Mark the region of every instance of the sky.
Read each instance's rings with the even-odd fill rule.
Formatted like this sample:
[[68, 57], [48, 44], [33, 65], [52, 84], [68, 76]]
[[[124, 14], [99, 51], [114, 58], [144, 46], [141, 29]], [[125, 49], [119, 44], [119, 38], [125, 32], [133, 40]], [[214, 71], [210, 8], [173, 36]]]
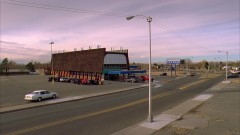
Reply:
[[[30, 61], [49, 62], [51, 57], [51, 47], [50, 42], [54, 42], [52, 48], [54, 53], [71, 51], [91, 48], [93, 49], [100, 45], [108, 50], [118, 50], [122, 47], [128, 49], [130, 62], [148, 63], [150, 42], [149, 29], [149, 23], [146, 19], [149, 15], [152, 19], [151, 25], [151, 46], [152, 62], [164, 62], [168, 59], [176, 58], [182, 59], [189, 58], [194, 62], [205, 60], [212, 61], [226, 61], [227, 53], [230, 61], [239, 61], [240, 57], [240, 46], [239, 42], [240, 34], [240, 0], [126, 0], [45, 0], [1, 0], [0, 10], [1, 48], [0, 53], [1, 59], [7, 58], [18, 63], [26, 63]], [[132, 15], [136, 16], [130, 20], [126, 20], [127, 17]]]

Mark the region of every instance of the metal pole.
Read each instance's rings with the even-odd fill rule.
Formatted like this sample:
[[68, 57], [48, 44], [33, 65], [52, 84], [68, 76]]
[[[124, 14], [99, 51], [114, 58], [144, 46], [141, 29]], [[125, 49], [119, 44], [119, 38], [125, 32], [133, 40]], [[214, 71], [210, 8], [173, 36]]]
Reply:
[[149, 43], [150, 41], [149, 50], [149, 114], [147, 120], [148, 118], [148, 122], [151, 122], [149, 123], [153, 122], [152, 111], [152, 101], [151, 96], [152, 98], [151, 83], [152, 80], [151, 75], [151, 24], [152, 18], [149, 16], [147, 19], [147, 20], [149, 23]]
[[189, 69], [188, 70], [189, 65], [188, 67], [189, 63], [188, 59], [186, 59], [187, 61], [186, 71], [186, 75], [188, 75]]
[[214, 73], [216, 73], [216, 67], [215, 69], [216, 62], [216, 58], [214, 58]]
[[176, 71], [177, 67], [175, 62], [175, 68], [174, 66], [175, 72], [175, 77], [176, 75]]
[[188, 73], [190, 76], [190, 57], [188, 60]]
[[52, 50], [52, 45], [53, 43], [51, 41], [50, 45], [51, 43], [51, 57], [52, 61], [51, 68], [51, 73], [53, 73], [53, 63]]
[[[152, 98], [151, 85], [152, 78], [151, 75], [151, 24], [152, 18], [150, 16], [146, 17], [148, 16], [139, 15], [135, 15], [137, 16], [141, 16], [147, 18], [147, 22], [149, 22], [149, 39], [150, 43], [149, 48], [149, 81], [148, 79], [149, 83], [149, 110], [148, 119], [147, 117], [148, 122], [151, 122], [149, 123], [153, 122], [152, 111], [152, 101], [151, 96]], [[136, 16], [130, 16], [125, 19], [130, 20]]]
[[227, 72], [228, 68], [227, 70], [228, 66], [228, 50], [226, 53], [227, 57], [226, 64], [226, 82], [227, 80]]
[[[53, 61], [52, 48], [52, 44], [54, 44], [54, 42], [50, 42], [49, 44], [51, 44], [51, 72], [50, 72], [52, 76], [53, 77], [52, 73], [53, 75]], [[52, 77], [52, 82], [54, 82], [54, 77], [53, 79]]]

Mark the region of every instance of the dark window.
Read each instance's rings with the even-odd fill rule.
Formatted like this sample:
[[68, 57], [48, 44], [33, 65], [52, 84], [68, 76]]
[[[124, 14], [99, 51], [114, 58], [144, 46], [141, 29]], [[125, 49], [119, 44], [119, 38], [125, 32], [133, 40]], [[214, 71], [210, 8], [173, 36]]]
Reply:
[[41, 95], [45, 94], [45, 92], [43, 91], [39, 93], [41, 93]]
[[46, 95], [47, 94], [51, 93], [49, 91], [45, 91]]

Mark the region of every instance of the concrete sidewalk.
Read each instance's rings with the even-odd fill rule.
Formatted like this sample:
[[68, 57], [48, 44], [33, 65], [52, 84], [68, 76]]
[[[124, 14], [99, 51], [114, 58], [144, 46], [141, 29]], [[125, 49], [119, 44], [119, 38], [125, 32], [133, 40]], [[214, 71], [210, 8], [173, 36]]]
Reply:
[[157, 131], [152, 135], [240, 135], [240, 79], [231, 79], [231, 84], [217, 84], [223, 87], [216, 87], [208, 90], [204, 93], [215, 95], [200, 106], [192, 110], [180, 119], [172, 123], [163, 129]]
[[154, 122], [152, 123], [145, 122], [138, 123], [132, 126], [112, 134], [113, 135], [239, 135], [240, 133], [240, 86], [240, 79], [234, 79], [231, 84], [220, 83], [210, 88], [200, 95], [181, 104], [159, 115], [154, 117]]

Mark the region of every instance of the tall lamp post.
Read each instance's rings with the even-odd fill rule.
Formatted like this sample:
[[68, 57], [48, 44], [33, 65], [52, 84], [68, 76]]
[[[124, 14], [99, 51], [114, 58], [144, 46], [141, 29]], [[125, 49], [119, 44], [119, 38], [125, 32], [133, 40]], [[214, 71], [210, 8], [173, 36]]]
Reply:
[[216, 67], [215, 69], [216, 65], [216, 58], [214, 58], [214, 73], [216, 73]]
[[191, 68], [190, 63], [191, 59], [195, 58], [194, 57], [190, 57], [188, 60], [188, 64], [189, 68], [188, 67], [189, 71], [189, 76], [191, 72]]
[[[225, 52], [227, 57], [226, 62], [226, 77], [225, 81], [227, 82], [227, 76], [228, 64], [228, 51]], [[224, 51], [218, 51], [220, 53]]]
[[151, 24], [152, 18], [150, 16], [138, 15], [134, 15], [136, 16], [130, 16], [125, 18], [128, 20], [130, 20], [134, 18], [134, 17], [138, 17], [138, 16], [146, 18], [148, 23], [149, 23], [149, 110], [148, 119], [147, 117], [148, 122], [151, 122], [149, 123], [153, 122], [152, 109], [152, 101], [151, 97], [152, 98], [151, 83], [152, 80], [151, 75]]
[[[55, 43], [53, 42], [48, 43], [51, 44], [51, 61], [52, 59], [51, 64], [51, 74], [53, 74], [53, 62], [52, 49], [52, 45]], [[52, 80], [54, 80], [53, 78]]]

